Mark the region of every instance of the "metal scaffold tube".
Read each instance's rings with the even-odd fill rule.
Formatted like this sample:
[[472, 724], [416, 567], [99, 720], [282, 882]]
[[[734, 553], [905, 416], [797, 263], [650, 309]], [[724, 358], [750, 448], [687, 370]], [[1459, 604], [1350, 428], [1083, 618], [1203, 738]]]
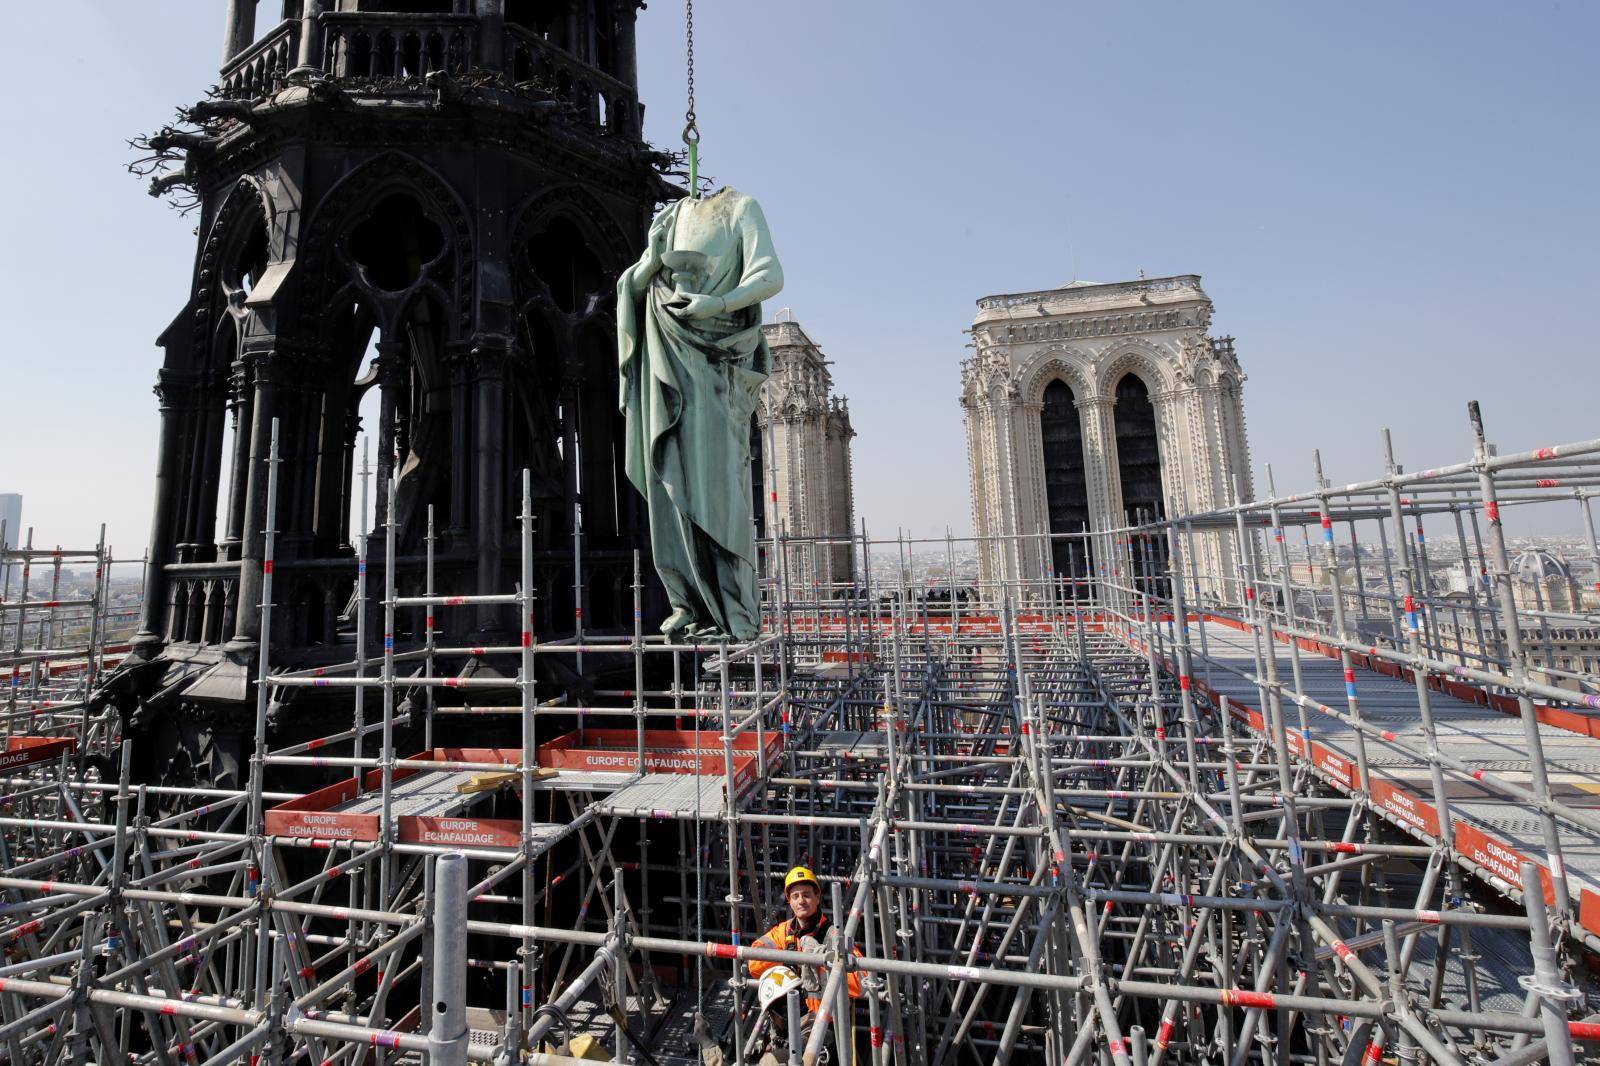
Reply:
[[[28, 570], [72, 555], [15, 549], [20, 592], [0, 615], [9, 664], [0, 835], [0, 1046], [11, 1061], [342, 1061], [517, 1062], [759, 1060], [946, 1066], [962, 1061], [1188, 1065], [1575, 1062], [1600, 1039], [1585, 966], [1600, 949], [1600, 818], [1579, 798], [1599, 744], [1600, 687], [1588, 673], [1551, 667], [1542, 633], [1560, 631], [1550, 606], [1522, 596], [1510, 556], [1507, 509], [1565, 504], [1600, 480], [1600, 442], [1497, 455], [1474, 414], [1475, 458], [1449, 467], [1358, 482], [1291, 493], [1112, 530], [1008, 535], [1006, 559], [1050, 558], [1049, 536], [1094, 543], [1032, 582], [1022, 570], [970, 596], [955, 577], [957, 537], [792, 536], [780, 520], [762, 549], [763, 630], [755, 641], [699, 644], [646, 636], [644, 558], [626, 558], [618, 625], [602, 625], [588, 557], [599, 534], [571, 530], [572, 633], [540, 639], [536, 592], [568, 558], [540, 547], [530, 472], [522, 473], [512, 589], [439, 594], [431, 508], [422, 557], [401, 559], [398, 473], [383, 485], [381, 588], [369, 591], [367, 536], [352, 536], [352, 644], [318, 666], [287, 669], [273, 656], [280, 469], [276, 419], [266, 449], [248, 769], [240, 783], [142, 785], [121, 723], [79, 676], [56, 684], [29, 647], [52, 612], [87, 610], [85, 668], [102, 676], [117, 655], [106, 585], [110, 549], [79, 554], [98, 569], [87, 597]], [[787, 917], [782, 878], [792, 865], [815, 870], [832, 924], [818, 940], [774, 946], [759, 933]], [[848, 542], [857, 575], [792, 587], [787, 566]], [[1428, 544], [1423, 519], [1448, 514], [1460, 565], [1483, 576], [1452, 596], [1438, 573], [1450, 543]], [[309, 736], [284, 733], [281, 709], [300, 698], [342, 708]], [[463, 606], [516, 623], [456, 637], [438, 621]], [[802, 990], [766, 1001], [756, 977], [773, 964], [793, 969]], [[941, 555], [946, 573], [922, 580], [919, 551]], [[382, 650], [368, 653], [367, 620], [383, 623]]]

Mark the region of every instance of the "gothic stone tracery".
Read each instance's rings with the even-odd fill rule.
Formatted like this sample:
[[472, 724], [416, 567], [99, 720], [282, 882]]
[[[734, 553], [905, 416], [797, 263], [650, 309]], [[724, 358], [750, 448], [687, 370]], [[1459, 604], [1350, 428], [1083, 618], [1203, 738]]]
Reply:
[[[279, 451], [272, 664], [290, 669], [349, 659], [356, 621], [351, 606], [361, 528], [371, 528], [372, 581], [392, 563], [402, 595], [420, 591], [431, 513], [437, 590], [445, 595], [503, 592], [517, 580], [513, 555], [524, 468], [530, 472], [536, 532], [536, 625], [566, 631], [579, 608], [592, 630], [632, 624], [632, 551], [649, 547], [640, 507], [621, 476], [611, 295], [618, 270], [636, 257], [653, 207], [671, 193], [640, 136], [633, 39], [637, 0], [555, 0], [535, 6], [417, 0], [401, 11], [379, 0], [284, 6], [282, 23], [255, 35], [255, 0], [231, 6], [226, 57], [213, 95], [186, 112], [196, 129], [182, 171], [158, 183], [187, 185], [197, 202], [199, 243], [187, 300], [158, 342], [165, 352], [158, 385], [161, 432], [145, 609], [131, 662], [156, 668], [129, 674], [124, 693], [145, 720], [240, 715], [260, 641], [268, 457], [275, 419]], [[474, 605], [439, 609], [432, 624], [459, 642], [513, 625], [506, 607]], [[582, 515], [583, 604], [575, 603], [572, 544]], [[364, 513], [359, 472], [364, 434], [375, 466]], [[405, 611], [394, 639], [421, 640], [422, 619]], [[397, 558], [385, 560], [382, 527], [393, 513]], [[646, 611], [660, 613], [655, 590], [646, 591]]]
[[[962, 388], [975, 532], [985, 539], [980, 550], [980, 582], [991, 589], [997, 582], [1081, 578], [1096, 560], [1114, 567], [1115, 544], [1050, 542], [1042, 534], [1113, 530], [1158, 514], [1173, 517], [1250, 498], [1252, 490], [1241, 393], [1243, 378], [1231, 339], [1206, 335], [1214, 309], [1195, 275], [1106, 284], [1075, 282], [1057, 289], [982, 298], [972, 331], [976, 352], [962, 364]], [[1198, 535], [1194, 561], [1211, 582], [1231, 574], [1233, 564], [1213, 537]], [[1154, 568], [1163, 566], [1164, 547], [1152, 548]]]

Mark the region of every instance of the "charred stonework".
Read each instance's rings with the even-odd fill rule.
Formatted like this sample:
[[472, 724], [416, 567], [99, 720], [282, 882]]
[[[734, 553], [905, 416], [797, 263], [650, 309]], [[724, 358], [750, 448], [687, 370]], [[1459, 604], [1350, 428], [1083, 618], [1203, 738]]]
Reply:
[[[260, 642], [270, 434], [277, 420], [279, 452], [271, 660], [274, 671], [327, 667], [355, 659], [357, 552], [361, 526], [369, 526], [371, 602], [380, 599], [384, 567], [393, 566], [401, 596], [421, 593], [431, 530], [438, 595], [506, 593], [516, 586], [522, 470], [531, 472], [535, 534], [535, 623], [542, 636], [569, 632], [580, 608], [588, 632], [632, 630], [633, 551], [649, 552], [643, 506], [622, 475], [614, 338], [614, 280], [638, 255], [654, 207], [671, 193], [661, 174], [667, 160], [643, 144], [635, 72], [633, 0], [286, 0], [278, 26], [257, 37], [254, 0], [230, 0], [223, 69], [208, 98], [185, 112], [187, 125], [146, 139], [159, 169], [152, 191], [193, 197], [199, 242], [188, 299], [158, 342], [166, 354], [158, 378], [160, 437], [145, 611], [129, 664], [106, 690], [147, 731], [153, 724], [202, 779], [233, 759], [211, 754], [218, 738], [247, 723]], [[434, 624], [454, 645], [487, 644], [517, 629], [512, 606], [439, 607]], [[587, 680], [546, 656], [540, 684], [580, 691], [606, 663], [595, 656]], [[422, 640], [425, 612], [403, 610], [393, 636], [398, 646]], [[581, 513], [582, 604], [574, 587], [574, 525]], [[208, 724], [206, 740], [190, 742], [173, 718]], [[370, 494], [363, 494], [361, 438], [371, 442]], [[274, 724], [293, 734], [294, 709], [273, 704]], [[385, 559], [383, 528], [392, 508], [397, 550]], [[370, 615], [368, 657], [379, 654], [383, 633]], [[646, 615], [665, 613], [656, 589], [648, 590]]]

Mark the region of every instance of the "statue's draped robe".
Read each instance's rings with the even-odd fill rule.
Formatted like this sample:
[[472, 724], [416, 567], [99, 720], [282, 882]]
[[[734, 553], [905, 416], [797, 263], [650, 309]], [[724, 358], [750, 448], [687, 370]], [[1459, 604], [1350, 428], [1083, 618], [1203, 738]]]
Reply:
[[[648, 246], [639, 263], [624, 273], [618, 284], [618, 330], [621, 408], [626, 416], [625, 471], [648, 503], [653, 557], [679, 624], [709, 635], [718, 631], [738, 639], [752, 639], [760, 630], [750, 462], [751, 419], [770, 364], [761, 329], [760, 300], [776, 294], [783, 280], [761, 209], [754, 200], [730, 188], [702, 200], [681, 200], [665, 207], [652, 223]], [[681, 297], [662, 255], [687, 250], [706, 255], [705, 272], [684, 290], [725, 298], [729, 311], [697, 322], [680, 319], [666, 306]]]

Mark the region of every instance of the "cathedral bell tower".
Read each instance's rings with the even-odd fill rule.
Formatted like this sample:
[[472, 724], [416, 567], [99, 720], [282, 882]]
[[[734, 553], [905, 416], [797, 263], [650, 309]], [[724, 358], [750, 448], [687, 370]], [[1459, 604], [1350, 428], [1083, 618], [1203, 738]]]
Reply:
[[[1169, 596], [1167, 541], [1159, 536], [1135, 540], [1113, 531], [1229, 506], [1254, 498], [1241, 387], [1245, 379], [1231, 338], [1208, 334], [1215, 307], [1194, 274], [1109, 283], [1077, 281], [1052, 289], [981, 298], [972, 331], [975, 354], [962, 363], [962, 388], [975, 530], [980, 539], [980, 592], [994, 603], [1011, 594], [1032, 602], [1087, 597], [1094, 574], [1160, 598]], [[1186, 533], [1187, 573], [1208, 593], [1223, 594], [1234, 577], [1235, 561], [1229, 539], [1213, 532]]]
[[[184, 112], [185, 123], [148, 139], [158, 170], [151, 192], [190, 198], [200, 238], [187, 299], [158, 341], [165, 354], [157, 385], [161, 427], [145, 607], [132, 658], [114, 695], [144, 723], [176, 718], [226, 724], [247, 707], [260, 640], [269, 439], [276, 418], [279, 444], [271, 665], [291, 670], [350, 661], [355, 653], [357, 550], [362, 529], [370, 529], [371, 600], [381, 598], [382, 568], [393, 565], [401, 596], [421, 591], [431, 512], [438, 594], [510, 593], [517, 579], [521, 471], [531, 471], [536, 528], [536, 626], [568, 634], [579, 609], [590, 632], [632, 624], [632, 550], [649, 548], [642, 505], [622, 474], [612, 295], [617, 274], [637, 257], [654, 206], [672, 193], [660, 174], [666, 159], [643, 144], [635, 68], [635, 0], [282, 0], [280, 21], [257, 32], [270, 0], [229, 0], [221, 68], [209, 96]], [[435, 624], [456, 645], [485, 642], [516, 630], [510, 606], [442, 607]], [[421, 641], [422, 612], [402, 612], [396, 643]], [[391, 561], [382, 548], [392, 483], [397, 548]], [[582, 593], [574, 592], [574, 527], [581, 513]], [[229, 778], [226, 757], [190, 753], [214, 763], [197, 777]], [[361, 440], [370, 443], [372, 478], [364, 482]]]

